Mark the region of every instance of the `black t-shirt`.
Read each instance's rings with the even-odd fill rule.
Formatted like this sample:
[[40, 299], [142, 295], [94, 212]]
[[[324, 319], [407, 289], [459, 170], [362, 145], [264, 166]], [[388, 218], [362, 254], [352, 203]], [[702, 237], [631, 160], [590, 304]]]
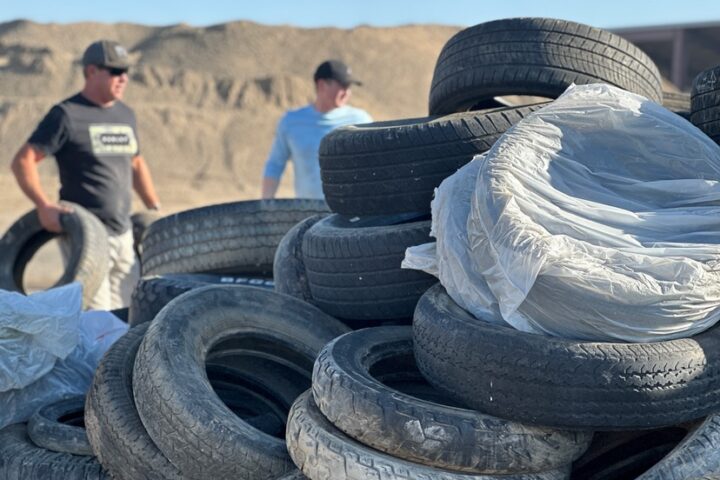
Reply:
[[27, 142], [41, 150], [47, 155], [54, 155], [58, 165], [61, 186], [59, 199], [79, 203], [100, 218], [111, 234], [122, 234], [131, 227], [130, 218], [132, 183], [131, 159], [139, 153], [135, 115], [129, 107], [118, 100], [111, 107], [105, 108], [93, 103], [79, 93], [54, 106], [40, 123]]

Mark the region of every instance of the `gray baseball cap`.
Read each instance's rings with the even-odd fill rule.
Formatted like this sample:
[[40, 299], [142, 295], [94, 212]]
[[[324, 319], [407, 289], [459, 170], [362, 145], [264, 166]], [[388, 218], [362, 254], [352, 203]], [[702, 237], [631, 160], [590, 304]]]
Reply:
[[130, 68], [129, 58], [127, 50], [117, 42], [109, 40], [99, 40], [88, 46], [83, 55], [82, 62], [83, 66], [94, 65], [111, 68], [126, 69]]

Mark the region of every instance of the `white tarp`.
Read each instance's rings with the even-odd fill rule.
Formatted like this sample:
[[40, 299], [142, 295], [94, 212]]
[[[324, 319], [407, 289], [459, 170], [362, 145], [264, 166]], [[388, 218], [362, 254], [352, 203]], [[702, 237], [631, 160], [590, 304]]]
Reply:
[[433, 233], [438, 243], [408, 249], [403, 267], [422, 269], [437, 276], [457, 303], [481, 319], [511, 325], [524, 331], [585, 340], [646, 342], [686, 337], [711, 327], [720, 317], [720, 147], [687, 121], [645, 98], [610, 86], [598, 85], [571, 86], [560, 98], [521, 121], [500, 138], [491, 150], [458, 171], [438, 188], [432, 205]]

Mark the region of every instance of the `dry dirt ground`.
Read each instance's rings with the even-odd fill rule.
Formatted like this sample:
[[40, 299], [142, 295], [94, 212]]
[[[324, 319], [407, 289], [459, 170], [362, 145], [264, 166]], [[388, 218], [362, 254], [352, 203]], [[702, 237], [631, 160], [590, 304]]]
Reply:
[[[142, 152], [148, 161], [166, 213], [214, 203], [257, 198], [260, 192], [260, 175], [278, 121], [285, 109], [303, 106], [313, 98], [312, 72], [323, 59], [340, 58], [347, 62], [365, 85], [353, 89], [352, 103], [369, 111], [378, 120], [426, 116], [428, 92], [435, 61], [443, 45], [459, 28], [426, 25], [389, 28], [309, 29], [236, 22], [196, 29], [184, 24], [162, 27], [127, 24], [82, 23], [65, 25], [18, 21], [0, 24], [0, 204], [0, 232], [4, 232], [15, 219], [32, 207], [15, 184], [9, 169], [11, 158], [52, 104], [77, 92], [82, 86], [80, 59], [85, 46], [98, 38], [116, 39], [128, 48], [134, 62], [125, 101], [136, 110]], [[50, 158], [41, 164], [42, 179], [49, 193], [58, 191], [54, 161]], [[292, 175], [289, 171], [281, 185], [280, 196], [292, 196]]]

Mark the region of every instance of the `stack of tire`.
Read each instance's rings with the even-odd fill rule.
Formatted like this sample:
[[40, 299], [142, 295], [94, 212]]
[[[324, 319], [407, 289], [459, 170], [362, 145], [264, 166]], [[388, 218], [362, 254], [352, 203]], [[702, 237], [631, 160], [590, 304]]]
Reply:
[[99, 365], [86, 401], [85, 424], [92, 450], [113, 479], [197, 479], [218, 478], [277, 479], [295, 470], [285, 445], [285, 425], [289, 409], [294, 400], [309, 387], [313, 363], [320, 349], [331, 340], [349, 331], [346, 326], [303, 301], [265, 289], [246, 286], [210, 285], [188, 291], [169, 302], [152, 321], [134, 327], [112, 346]]
[[[712, 415], [701, 426], [685, 425], [719, 409], [715, 331], [698, 336], [699, 344], [683, 340], [648, 345], [577, 342], [528, 334], [482, 322], [457, 307], [439, 284], [417, 297], [418, 290], [406, 289], [407, 305], [415, 303], [413, 327], [380, 327], [347, 334], [326, 346], [315, 364], [312, 389], [295, 402], [288, 421], [287, 444], [295, 463], [310, 480], [502, 478], [634, 478], [654, 465], [644, 478], [670, 479], [679, 464], [690, 477], [717, 471], [717, 457], [702, 439], [717, 436]], [[429, 215], [433, 188], [476, 155], [486, 152], [503, 132], [540, 105], [493, 109], [499, 96], [514, 95], [555, 98], [572, 84], [607, 83], [642, 95], [688, 117], [688, 96], [662, 93], [660, 73], [647, 55], [620, 37], [589, 26], [553, 19], [519, 18], [485, 23], [462, 31], [449, 40], [438, 58], [430, 94], [430, 117], [368, 124], [337, 129], [322, 140], [320, 155], [323, 188], [333, 215], [298, 228], [293, 245], [298, 274], [294, 293], [341, 317], [356, 316], [371, 299], [359, 286], [374, 278], [379, 292], [399, 287], [395, 258], [388, 253], [402, 250], [400, 237]], [[607, 432], [587, 450], [593, 431], [629, 430], [629, 435]], [[389, 232], [381, 243], [364, 232], [378, 232], [380, 227]], [[415, 245], [429, 241], [419, 228]], [[341, 310], [342, 291], [349, 295]], [[378, 243], [398, 245], [380, 249]]]
[[327, 206], [322, 200], [288, 199], [237, 202], [213, 205], [180, 212], [155, 221], [146, 229], [140, 244], [143, 275], [133, 292], [129, 313], [129, 322], [132, 326], [149, 321], [172, 299], [189, 290], [212, 284], [248, 285], [270, 289], [274, 286], [272, 276], [274, 255], [280, 241], [290, 228], [307, 217], [328, 211]]

